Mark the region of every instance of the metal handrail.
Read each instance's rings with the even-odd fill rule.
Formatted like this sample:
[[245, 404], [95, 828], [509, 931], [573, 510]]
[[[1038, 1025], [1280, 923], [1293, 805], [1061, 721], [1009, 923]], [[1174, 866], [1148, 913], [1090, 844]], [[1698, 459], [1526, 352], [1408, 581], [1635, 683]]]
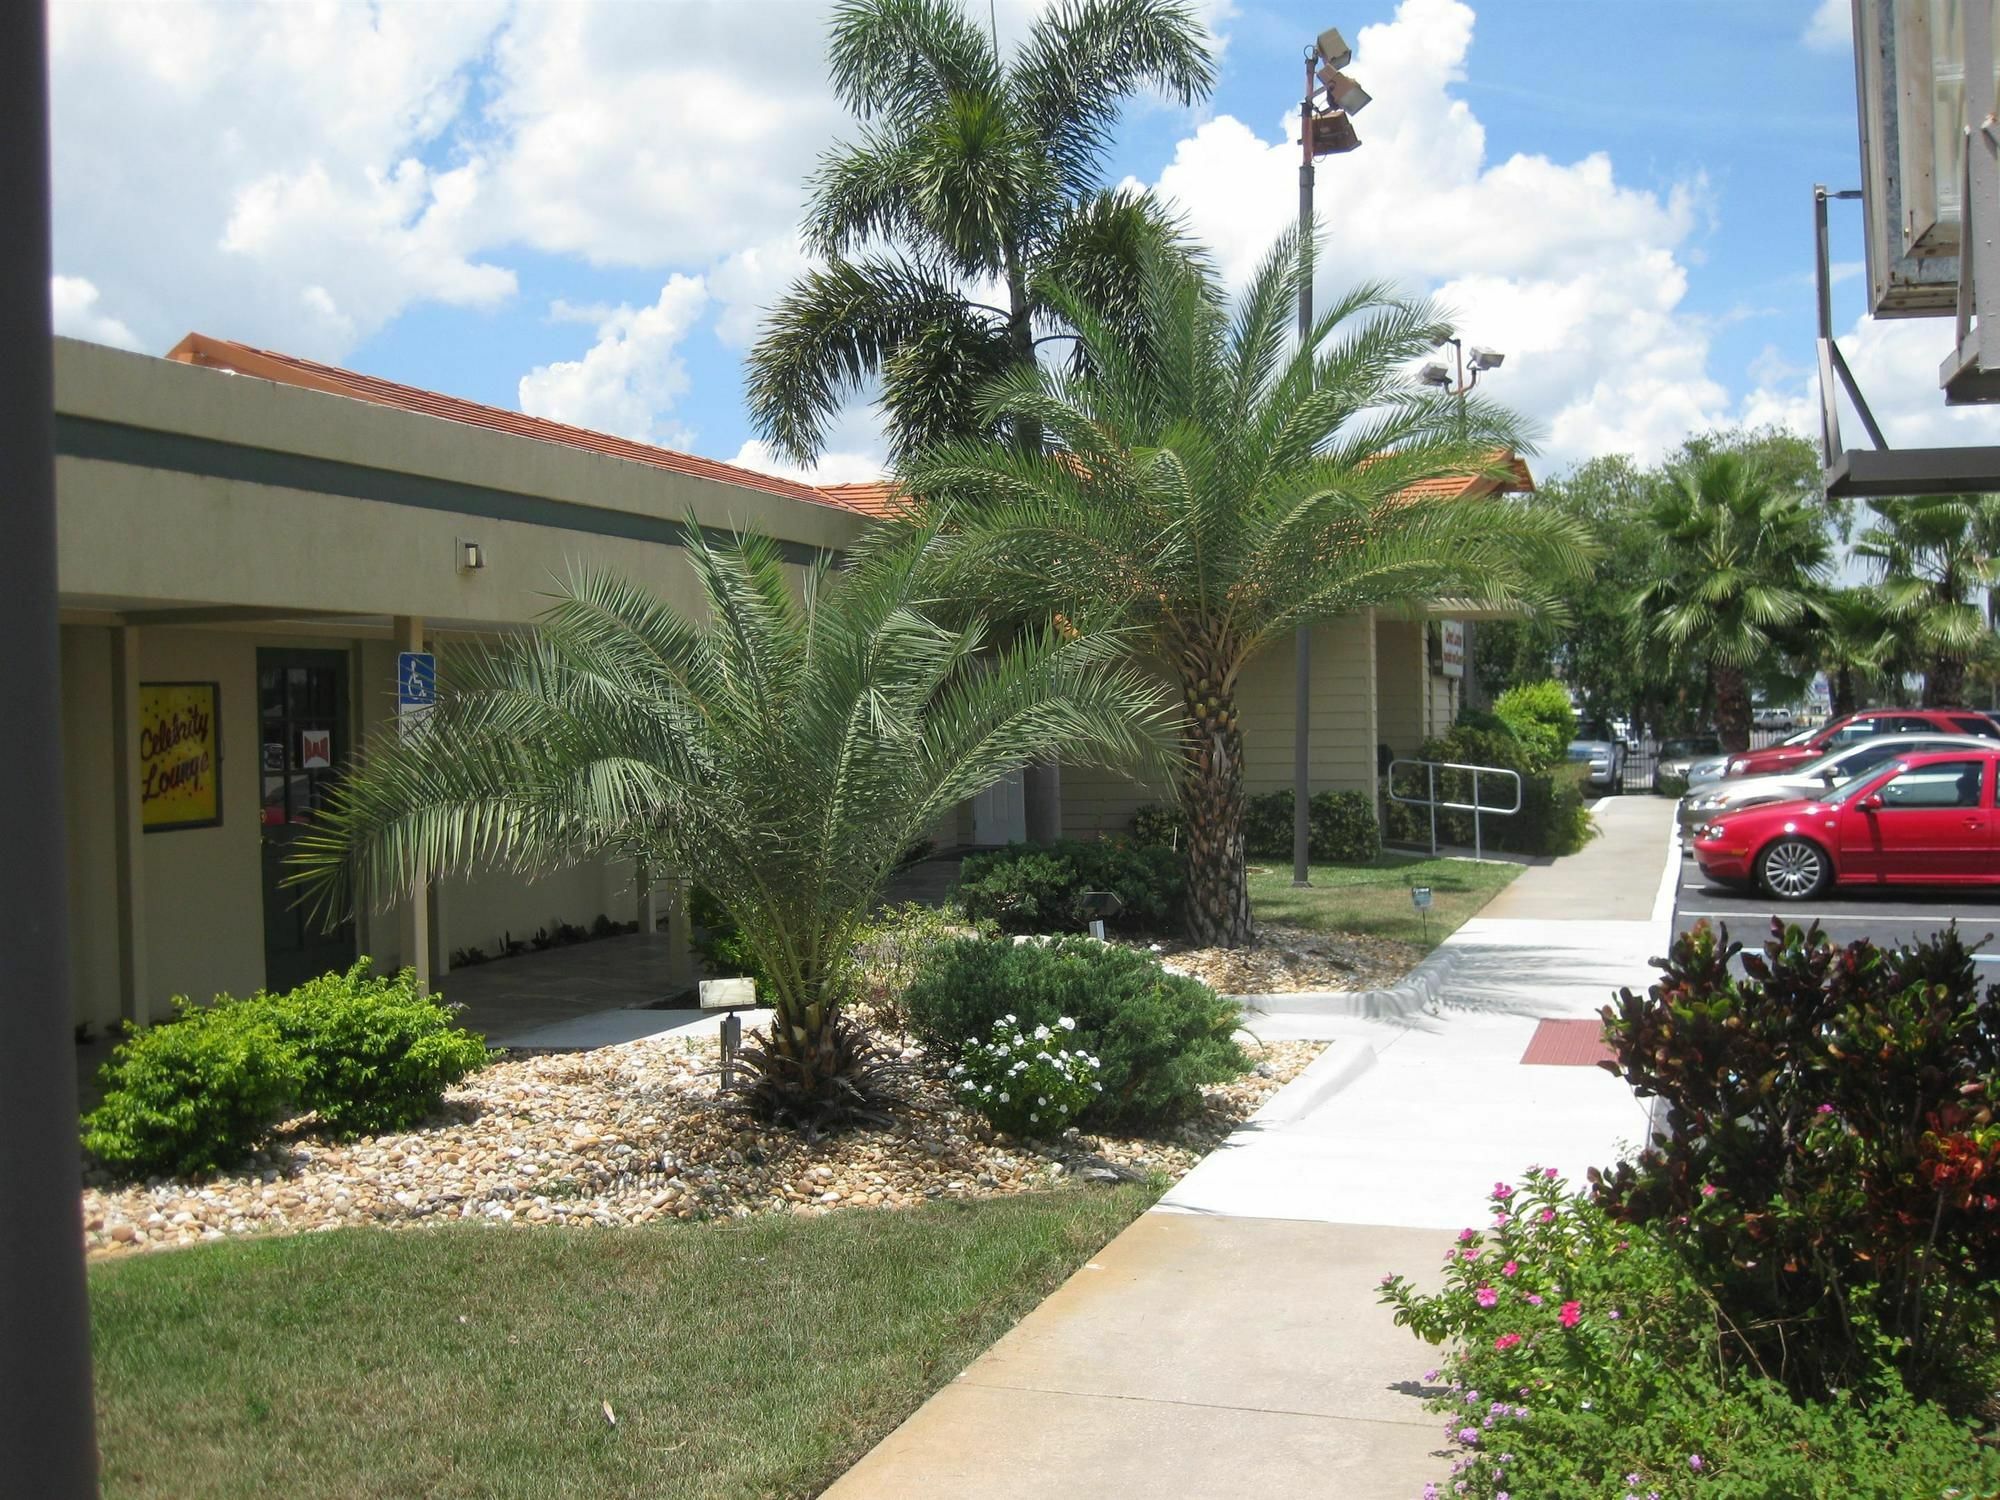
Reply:
[[[1522, 810], [1522, 783], [1520, 773], [1508, 768], [1399, 758], [1391, 761], [1388, 774], [1387, 794], [1390, 800], [1407, 805], [1429, 807], [1430, 813], [1431, 855], [1438, 853], [1437, 814], [1439, 809], [1470, 812], [1473, 816], [1475, 839], [1475, 860], [1483, 860], [1482, 815], [1513, 816]], [[1456, 770], [1472, 773], [1472, 802], [1439, 801], [1437, 794], [1437, 774], [1438, 770]], [[1479, 793], [1479, 779], [1482, 774], [1511, 779], [1515, 797], [1511, 808], [1482, 804]], [[1397, 770], [1404, 767], [1425, 768], [1427, 796], [1420, 798], [1399, 794], [1394, 787]]]

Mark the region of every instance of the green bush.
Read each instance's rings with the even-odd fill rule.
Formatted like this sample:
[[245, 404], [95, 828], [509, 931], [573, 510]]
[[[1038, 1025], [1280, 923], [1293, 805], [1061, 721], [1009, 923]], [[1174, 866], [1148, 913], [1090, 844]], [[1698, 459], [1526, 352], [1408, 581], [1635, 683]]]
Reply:
[[1059, 1136], [1102, 1092], [1098, 1060], [1088, 1054], [1077, 1037], [1075, 1019], [1063, 1016], [1054, 1024], [1023, 1025], [1011, 1016], [996, 1021], [986, 1042], [970, 1039], [952, 1072], [961, 1101], [980, 1111], [996, 1129], [1029, 1139]]
[[934, 948], [969, 935], [989, 935], [997, 930], [991, 923], [973, 924], [956, 906], [936, 907], [910, 902], [879, 912], [857, 936], [855, 944], [856, 973], [860, 998], [867, 1002], [879, 1024], [900, 1030], [908, 1027], [902, 1009], [902, 998]]
[[[1423, 743], [1418, 759], [1512, 769], [1521, 776], [1521, 810], [1513, 816], [1486, 815], [1480, 822], [1484, 848], [1540, 855], [1563, 855], [1577, 852], [1588, 840], [1593, 830], [1583, 793], [1587, 767], [1560, 763], [1551, 768], [1538, 768], [1534, 754], [1514, 735], [1461, 723], [1444, 737]], [[1404, 841], [1429, 842], [1429, 816], [1424, 807], [1390, 802], [1389, 837]], [[1439, 842], [1468, 847], [1475, 841], [1470, 814], [1440, 811], [1437, 819]], [[1441, 800], [1471, 802], [1472, 782], [1469, 772], [1439, 772], [1436, 793]], [[1503, 778], [1481, 779], [1478, 792], [1483, 803], [1506, 805], [1513, 791]], [[1396, 791], [1421, 796], [1427, 790], [1420, 772], [1400, 771], [1394, 783]]]
[[1130, 821], [1131, 842], [1140, 847], [1159, 847], [1178, 850], [1186, 840], [1187, 822], [1184, 812], [1177, 806], [1158, 804], [1145, 804], [1135, 810]]
[[1058, 1026], [1064, 1017], [1074, 1018], [1078, 1043], [1099, 1059], [1102, 1090], [1084, 1118], [1094, 1125], [1153, 1125], [1184, 1120], [1200, 1109], [1200, 1088], [1241, 1074], [1250, 1064], [1235, 1040], [1237, 1007], [1194, 979], [1165, 973], [1149, 954], [1073, 936], [1047, 943], [964, 940], [938, 949], [903, 999], [913, 1033], [939, 1054], [960, 1061], [969, 1041], [989, 1035], [995, 1022], [1012, 1015], [1021, 1026]]
[[419, 996], [411, 970], [391, 977], [370, 976], [371, 961], [364, 956], [344, 973], [328, 973], [284, 995], [263, 997], [281, 1038], [298, 1062], [297, 1105], [316, 1114], [321, 1129], [338, 1138], [406, 1129], [437, 1108], [447, 1087], [486, 1063], [484, 1039], [453, 1024], [451, 1011], [435, 997]]
[[1294, 799], [1292, 791], [1288, 788], [1246, 798], [1243, 819], [1245, 854], [1266, 858], [1289, 858], [1293, 852], [1294, 832]]
[[1083, 931], [1091, 918], [1082, 900], [1086, 892], [1109, 890], [1121, 897], [1123, 909], [1106, 920], [1111, 930], [1146, 931], [1166, 929], [1172, 922], [1186, 887], [1182, 857], [1170, 849], [1136, 846], [1119, 840], [1062, 841], [1045, 847], [1017, 843], [1000, 850], [971, 855], [964, 860], [955, 897], [972, 921], [992, 921], [1004, 932], [1029, 934]]
[[[1381, 853], [1381, 836], [1372, 801], [1366, 794], [1353, 791], [1325, 791], [1313, 796], [1309, 814], [1309, 856], [1316, 863], [1366, 864]], [[1290, 859], [1294, 846], [1293, 793], [1288, 788], [1248, 798], [1245, 807], [1245, 850], [1250, 855], [1270, 859]]]
[[1696, 1267], [1732, 1327], [1728, 1352], [1778, 1374], [1802, 1397], [1861, 1386], [1885, 1358], [1912, 1392], [1968, 1410], [1995, 1390], [1994, 1328], [2000, 1317], [2000, 1132], [2000, 987], [1981, 987], [1970, 954], [1953, 928], [1911, 947], [1883, 950], [1863, 941], [1840, 949], [1819, 933], [1775, 924], [1770, 942], [1732, 971], [1741, 947], [1703, 925], [1677, 939], [1649, 993], [1626, 991], [1603, 1013], [1617, 1071], [1643, 1096], [1665, 1101], [1667, 1129], [1636, 1159], [1592, 1176], [1605, 1211], [1624, 1222], [1656, 1226]]
[[241, 1001], [223, 995], [207, 1006], [177, 998], [175, 1019], [149, 1028], [130, 1030], [100, 1074], [105, 1090], [102, 1103], [83, 1120], [85, 1147], [108, 1167], [135, 1175], [199, 1175], [230, 1165], [248, 1153], [294, 1098], [301, 1076], [298, 1060], [280, 1037], [274, 1016], [259, 1000]]
[[1497, 1183], [1489, 1204], [1492, 1230], [1464, 1229], [1449, 1249], [1442, 1290], [1423, 1295], [1400, 1276], [1385, 1277], [1381, 1296], [1403, 1324], [1431, 1343], [1451, 1346], [1440, 1369], [1427, 1374], [1431, 1409], [1446, 1415], [1446, 1438], [1457, 1454], [1449, 1493], [1486, 1500], [1509, 1495], [1548, 1500], [1610, 1500], [1634, 1495], [1673, 1500], [1887, 1500], [1997, 1493], [2000, 1454], [1978, 1443], [1972, 1428], [1902, 1390], [1891, 1369], [1869, 1395], [1849, 1391], [1824, 1401], [1801, 1399], [1745, 1363], [1725, 1357], [1716, 1309], [1703, 1279], [1659, 1228], [1617, 1223], [1587, 1198], [1574, 1197], [1553, 1172], [1531, 1171], [1519, 1188]]
[[763, 990], [768, 985], [763, 969], [732, 915], [709, 891], [699, 886], [690, 886], [687, 897], [691, 946], [710, 972], [721, 977], [749, 977]]
[[1538, 762], [1537, 769], [1548, 769], [1565, 760], [1568, 744], [1576, 738], [1577, 720], [1566, 690], [1553, 680], [1519, 684], [1502, 693], [1493, 706], [1494, 716], [1507, 725]]

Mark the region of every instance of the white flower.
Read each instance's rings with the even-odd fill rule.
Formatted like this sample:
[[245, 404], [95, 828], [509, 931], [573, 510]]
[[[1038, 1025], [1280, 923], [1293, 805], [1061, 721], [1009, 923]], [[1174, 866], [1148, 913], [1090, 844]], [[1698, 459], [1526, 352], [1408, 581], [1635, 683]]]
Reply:
[[1010, 1102], [1010, 1097], [1008, 1093], [1004, 1091], [998, 1094], [998, 1103], [1005, 1104]]
[[1058, 1026], [1065, 1030], [1074, 1030], [1076, 1025], [1075, 1019], [1066, 1016], [1059, 1019]]
[[1048, 1100], [1046, 1096], [1042, 1096], [1037, 1099], [1038, 1107], [1046, 1107], [1048, 1104]]
[[1093, 1080], [1091, 1086], [1094, 1091], [1101, 1092], [1102, 1090], [1102, 1084]]
[[1041, 1116], [1030, 1111], [1028, 1118], [1028, 1122], [1031, 1126], [1037, 1121], [1041, 1119]]
[[1036, 1040], [1044, 1040], [1051, 1036], [1050, 1028], [1044, 1024], [1039, 1024], [1035, 1029], [1033, 1035]]
[[1017, 1024], [1017, 1017], [1011, 1013], [1004, 1016], [1004, 1022], [1009, 1026]]

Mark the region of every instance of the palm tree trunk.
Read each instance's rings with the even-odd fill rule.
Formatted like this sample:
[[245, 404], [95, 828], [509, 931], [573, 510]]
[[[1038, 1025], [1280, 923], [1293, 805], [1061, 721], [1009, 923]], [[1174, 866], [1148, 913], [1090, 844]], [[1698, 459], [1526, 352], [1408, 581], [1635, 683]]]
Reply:
[[1751, 721], [1748, 686], [1743, 670], [1737, 666], [1717, 664], [1711, 668], [1711, 684], [1714, 696], [1717, 731], [1725, 750], [1733, 753], [1749, 749]]
[[1188, 762], [1183, 777], [1183, 800], [1189, 828], [1187, 868], [1187, 929], [1191, 940], [1207, 946], [1240, 947], [1251, 939], [1243, 826], [1242, 739], [1232, 681], [1212, 662], [1189, 661], [1183, 684], [1187, 706], [1183, 730]]
[[1963, 705], [1966, 663], [1963, 658], [1940, 653], [1933, 660], [1925, 676], [1924, 707], [1954, 707]]
[[1843, 717], [1855, 711], [1856, 699], [1852, 665], [1842, 663], [1836, 670], [1834, 680], [1831, 711], [1833, 717]]
[[[1062, 837], [1061, 763], [1051, 760], [1031, 763], [1023, 769], [1024, 832], [1028, 843], [1053, 844]], [[1016, 362], [1028, 366], [1035, 362], [1031, 306], [1026, 287], [1026, 276], [1017, 254], [1009, 250], [1006, 275], [1009, 298], [1008, 337]], [[1031, 453], [1040, 450], [1044, 439], [1039, 423], [1021, 419], [1016, 425], [1014, 442], [1021, 451]]]

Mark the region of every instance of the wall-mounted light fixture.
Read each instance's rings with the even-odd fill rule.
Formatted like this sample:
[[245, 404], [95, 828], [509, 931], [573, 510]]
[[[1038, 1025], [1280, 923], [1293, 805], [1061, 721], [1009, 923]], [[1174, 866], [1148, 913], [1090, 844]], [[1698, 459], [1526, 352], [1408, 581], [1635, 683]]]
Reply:
[[459, 552], [458, 567], [461, 572], [473, 572], [481, 570], [485, 567], [486, 561], [483, 549], [478, 542], [470, 540], [460, 540], [458, 544]]

